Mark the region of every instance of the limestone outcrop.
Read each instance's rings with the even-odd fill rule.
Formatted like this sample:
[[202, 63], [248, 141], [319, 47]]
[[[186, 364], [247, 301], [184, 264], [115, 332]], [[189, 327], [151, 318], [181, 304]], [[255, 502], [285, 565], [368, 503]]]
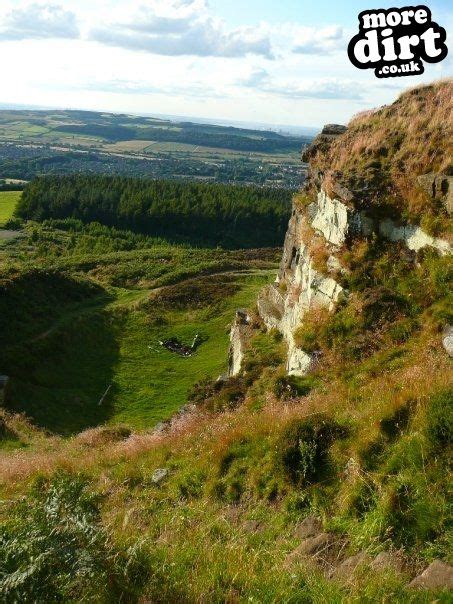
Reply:
[[[411, 225], [398, 225], [392, 220], [388, 219], [377, 222], [339, 199], [330, 197], [322, 187], [318, 192], [316, 201], [303, 208], [298, 207], [295, 203], [286, 235], [280, 269], [275, 283], [263, 289], [258, 298], [258, 308], [260, 315], [268, 329], [278, 329], [284, 337], [288, 345], [287, 370], [290, 375], [303, 375], [309, 371], [316, 359], [297, 347], [293, 333], [303, 321], [304, 315], [313, 307], [323, 307], [332, 311], [337, 303], [349, 293], [335, 280], [335, 274], [344, 270], [337, 256], [338, 252], [345, 246], [351, 245], [356, 238], [369, 236], [374, 232], [391, 241], [403, 241], [410, 250], [417, 251], [425, 247], [432, 247], [442, 254], [450, 253], [450, 247], [447, 241], [431, 237], [419, 227]], [[328, 257], [325, 268], [322, 272], [316, 266], [316, 250], [321, 243]]]
[[[268, 330], [275, 329], [281, 332], [287, 345], [287, 357], [286, 368], [289, 375], [305, 375], [318, 361], [317, 353], [308, 354], [297, 345], [295, 333], [309, 311], [320, 308], [332, 311], [349, 294], [339, 282], [342, 273], [348, 271], [341, 261], [341, 253], [351, 248], [361, 239], [375, 237], [405, 244], [409, 251], [416, 252], [424, 248], [432, 248], [442, 255], [451, 254], [450, 244], [445, 240], [431, 236], [418, 225], [396, 223], [394, 219], [382, 213], [367, 214], [366, 185], [358, 198], [358, 193], [349, 191], [333, 173], [325, 174], [314, 164], [309, 163], [308, 176], [304, 190], [301, 194], [295, 196], [284, 244], [282, 259], [276, 280], [260, 292], [257, 303], [259, 314]], [[240, 372], [244, 352], [250, 332], [250, 327], [244, 319], [244, 312], [237, 316], [231, 332], [229, 375], [236, 375]], [[319, 154], [325, 153], [336, 139], [346, 133], [346, 127], [337, 125], [328, 125], [303, 153], [302, 160], [309, 162]], [[450, 176], [429, 174], [419, 178], [419, 186], [429, 189], [430, 194], [450, 209], [452, 189]]]
[[246, 310], [238, 309], [236, 312], [236, 316], [230, 331], [230, 342], [228, 366], [228, 372], [227, 377], [233, 377], [241, 373], [244, 356], [250, 337], [252, 330], [250, 317]]

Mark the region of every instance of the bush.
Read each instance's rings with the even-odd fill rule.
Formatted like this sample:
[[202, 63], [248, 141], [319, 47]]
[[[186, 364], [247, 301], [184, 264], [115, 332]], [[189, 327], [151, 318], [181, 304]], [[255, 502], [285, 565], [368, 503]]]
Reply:
[[276, 447], [276, 461], [279, 468], [283, 470], [290, 482], [296, 485], [315, 482], [326, 473], [328, 462], [328, 451], [334, 440], [345, 435], [345, 430], [330, 418], [322, 414], [318, 414], [305, 419], [294, 419], [285, 426], [278, 439]]
[[11, 218], [5, 223], [4, 228], [10, 230], [16, 231], [20, 230], [23, 226], [23, 222], [21, 219], [17, 218]]
[[321, 348], [320, 338], [324, 327], [328, 322], [330, 317], [330, 314], [328, 310], [323, 308], [313, 308], [304, 317], [303, 322], [296, 330], [294, 334], [295, 341], [297, 346], [309, 354], [315, 352]]
[[315, 380], [312, 376], [302, 377], [283, 375], [275, 379], [273, 390], [276, 397], [284, 400], [306, 396], [312, 389], [315, 385]]
[[414, 401], [410, 401], [396, 410], [390, 415], [383, 418], [380, 422], [380, 427], [382, 432], [389, 440], [393, 440], [399, 437], [404, 432], [408, 425], [412, 411], [415, 405]]
[[195, 384], [188, 394], [188, 401], [202, 408], [206, 411], [218, 412], [229, 409], [233, 409], [240, 405], [244, 400], [247, 389], [247, 382], [241, 375], [235, 377], [231, 377], [226, 380], [212, 380], [207, 378]]

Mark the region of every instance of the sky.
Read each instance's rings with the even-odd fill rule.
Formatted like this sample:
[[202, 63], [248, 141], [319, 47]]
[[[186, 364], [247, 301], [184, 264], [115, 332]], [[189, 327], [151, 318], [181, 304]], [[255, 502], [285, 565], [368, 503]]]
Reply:
[[[359, 11], [405, 5], [410, 3], [352, 0], [347, 2], [315, 0], [0, 0], [0, 52], [3, 59], [0, 103], [132, 113], [195, 116], [211, 119], [313, 127], [332, 122], [345, 123], [356, 113], [391, 102], [403, 89], [453, 74], [453, 62], [451, 53], [442, 63], [425, 65], [424, 75], [381, 80], [375, 77], [373, 70], [359, 70], [350, 63], [347, 54], [348, 41], [357, 32]], [[437, 0], [428, 4], [435, 21], [450, 33], [453, 25], [453, 6], [450, 0]]]

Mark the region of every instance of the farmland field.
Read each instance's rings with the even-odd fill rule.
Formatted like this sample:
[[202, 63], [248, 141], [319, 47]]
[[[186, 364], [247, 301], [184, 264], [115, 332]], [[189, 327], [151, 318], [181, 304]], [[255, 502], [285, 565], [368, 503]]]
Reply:
[[21, 191], [0, 191], [0, 228], [4, 226], [5, 224], [12, 216], [17, 203], [21, 195]]
[[[300, 150], [312, 140], [309, 135], [299, 136], [267, 130], [258, 130], [188, 122], [182, 122], [146, 117], [78, 111], [23, 111], [0, 111], [0, 172], [9, 177], [30, 180], [38, 174], [68, 174], [86, 172], [184, 180], [210, 180], [230, 184], [249, 184], [296, 189], [302, 184], [305, 172], [300, 163]], [[148, 159], [158, 159], [154, 163]]]

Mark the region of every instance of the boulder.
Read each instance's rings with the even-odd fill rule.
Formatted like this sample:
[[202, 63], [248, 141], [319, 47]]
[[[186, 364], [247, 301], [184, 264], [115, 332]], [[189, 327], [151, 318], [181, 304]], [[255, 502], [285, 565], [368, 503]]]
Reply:
[[158, 484], [164, 480], [168, 475], [170, 471], [166, 468], [157, 468], [153, 473], [151, 479], [152, 483], [157, 484]]
[[453, 327], [449, 325], [445, 327], [445, 328], [442, 335], [442, 343], [444, 348], [450, 357], [452, 357], [453, 355]]
[[334, 535], [327, 533], [320, 533], [320, 534], [304, 539], [297, 549], [292, 553], [301, 556], [310, 556], [314, 557], [323, 556], [330, 550], [332, 549], [336, 542]]
[[404, 557], [402, 551], [398, 550], [399, 551], [382, 551], [371, 561], [370, 566], [371, 570], [379, 572], [392, 571], [396, 573], [402, 573], [404, 568]]
[[326, 124], [323, 128], [320, 134], [317, 135], [309, 146], [302, 152], [302, 161], [308, 163], [313, 156], [319, 151], [326, 152], [334, 139], [338, 136], [342, 134], [347, 130], [347, 126], [336, 124]]
[[316, 536], [322, 532], [322, 524], [320, 520], [313, 516], [308, 516], [295, 528], [294, 534], [296, 537], [304, 540], [305, 539]]
[[338, 580], [346, 581], [351, 580], [355, 572], [359, 567], [363, 566], [369, 562], [369, 556], [364, 552], [360, 552], [357, 554], [349, 557], [345, 559], [335, 568], [329, 573], [330, 578]]
[[242, 367], [242, 362], [252, 334], [251, 319], [246, 310], [240, 309], [237, 310], [235, 320], [230, 331], [230, 344], [228, 356], [228, 377], [234, 377], [240, 374]]
[[432, 172], [418, 176], [417, 181], [420, 187], [432, 198], [438, 200], [442, 203], [449, 214], [453, 214], [453, 176], [445, 174], [439, 174]]
[[419, 575], [413, 579], [409, 586], [410, 588], [436, 590], [445, 589], [453, 589], [453, 567], [439, 560], [435, 560]]
[[323, 128], [321, 134], [326, 135], [337, 136], [346, 132], [347, 128], [345, 125], [335, 124], [326, 124]]

